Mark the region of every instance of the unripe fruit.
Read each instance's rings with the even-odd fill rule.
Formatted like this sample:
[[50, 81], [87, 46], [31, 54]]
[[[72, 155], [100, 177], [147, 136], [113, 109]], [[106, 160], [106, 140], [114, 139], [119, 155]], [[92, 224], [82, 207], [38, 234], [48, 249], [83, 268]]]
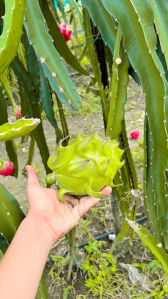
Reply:
[[114, 186], [113, 179], [119, 169], [123, 166], [124, 162], [120, 160], [122, 156], [123, 152], [118, 146], [117, 141], [112, 141], [108, 138], [103, 139], [97, 135], [89, 136], [85, 136], [78, 135], [76, 139], [69, 142], [68, 146], [64, 147], [60, 144], [57, 148], [55, 152], [51, 155], [48, 161], [48, 165], [51, 170], [55, 173], [55, 177], [57, 182], [59, 186], [59, 195], [60, 199], [63, 198], [64, 194], [67, 193], [78, 196], [88, 195], [93, 196], [100, 197], [102, 196], [99, 192], [103, 187], [108, 186]]

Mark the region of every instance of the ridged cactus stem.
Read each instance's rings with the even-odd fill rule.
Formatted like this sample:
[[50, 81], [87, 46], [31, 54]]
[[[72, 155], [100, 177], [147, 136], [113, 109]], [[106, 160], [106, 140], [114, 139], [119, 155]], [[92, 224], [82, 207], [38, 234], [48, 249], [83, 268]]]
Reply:
[[93, 25], [93, 22], [91, 21], [93, 35], [96, 37], [94, 43], [97, 54], [97, 57], [100, 65], [101, 75], [101, 81], [103, 84], [103, 85], [105, 89], [108, 85], [108, 74], [106, 60], [105, 50], [103, 41], [99, 32], [98, 31], [97, 27]]
[[[11, 161], [13, 162], [14, 166], [14, 176], [17, 177], [18, 173], [18, 161], [17, 157], [15, 144], [14, 141], [6, 141], [5, 144], [7, 153], [10, 160]], [[0, 109], [1, 113], [0, 120], [0, 125], [4, 125], [3, 124], [8, 122], [8, 118], [7, 109], [5, 102], [5, 101], [1, 88], [0, 89]]]
[[23, 19], [25, 4], [25, 0], [5, 0], [5, 14], [3, 18], [3, 29], [0, 40], [0, 74], [2, 74], [11, 62], [15, 56], [17, 51], [17, 50], [20, 40], [22, 32], [22, 27]]
[[35, 138], [33, 134], [32, 133], [31, 138], [29, 149], [28, 159], [27, 160], [26, 165], [31, 165], [32, 163], [33, 158], [34, 154], [35, 144]]
[[[126, 55], [123, 50], [121, 43], [122, 35], [120, 26], [118, 26], [114, 48], [113, 60], [112, 69], [112, 76], [110, 89], [109, 104], [109, 109], [107, 125], [106, 134], [108, 136], [112, 139], [118, 139], [122, 148], [125, 149], [124, 156], [125, 164], [121, 172], [121, 176], [117, 175], [115, 182], [117, 186], [123, 184], [123, 187], [117, 187], [117, 194], [120, 199], [120, 207], [124, 215], [128, 217], [129, 211], [129, 207], [131, 199], [131, 195], [127, 195], [127, 200], [124, 199], [124, 205], [123, 202], [123, 198], [125, 198], [125, 193], [129, 193], [131, 189], [137, 189], [138, 185], [136, 173], [135, 168], [129, 147], [125, 126], [124, 113], [124, 107], [127, 97], [128, 73], [129, 64], [128, 59]], [[131, 213], [130, 218], [133, 218], [133, 213]], [[114, 213], [114, 217], [116, 220], [116, 216]]]
[[111, 195], [111, 199], [112, 211], [114, 219], [114, 223], [116, 235], [117, 234], [120, 232], [121, 226], [121, 219], [119, 209], [118, 198], [117, 198], [115, 190], [114, 189]]
[[[40, 4], [44, 15], [46, 20], [47, 25], [49, 29], [49, 31], [53, 39], [53, 40], [55, 47], [59, 53], [72, 68], [81, 73], [89, 76], [89, 74], [80, 64], [77, 58], [73, 55], [60, 31], [59, 27], [54, 17], [54, 11], [52, 14], [52, 9], [50, 9], [50, 3], [49, 3], [45, 0], [40, 0]], [[60, 23], [60, 21], [57, 22]], [[51, 4], [52, 6], [52, 1]]]
[[[168, 224], [167, 220], [168, 216], [168, 204], [166, 196], [165, 177], [165, 170], [168, 164], [168, 158], [167, 137], [166, 128], [167, 118], [165, 106], [168, 96], [168, 90], [163, 67], [159, 67], [160, 63], [156, 55], [156, 42], [160, 35], [156, 36], [156, 31], [152, 30], [152, 40], [149, 34], [149, 27], [144, 25], [146, 24], [140, 15], [140, 7], [138, 1], [122, 1], [118, 6], [118, 1], [102, 0], [105, 7], [112, 16], [117, 19], [121, 26], [124, 39], [124, 45], [128, 54], [131, 64], [136, 72], [138, 73], [146, 98], [146, 116], [148, 119], [148, 134], [146, 148], [146, 163], [144, 166], [145, 175], [144, 182], [144, 186], [145, 200], [148, 212], [150, 222], [154, 232], [167, 250], [168, 248]], [[151, 19], [151, 15], [148, 6], [146, 6], [146, 10], [149, 14], [149, 24], [154, 24], [154, 20]], [[145, 57], [142, 62], [140, 61], [139, 57]], [[155, 41], [153, 38], [155, 32]]]
[[72, 273], [72, 269], [74, 262], [75, 255], [76, 251], [76, 237], [75, 239], [76, 233], [76, 229], [75, 227], [69, 232], [68, 237], [69, 237], [70, 251], [70, 258], [68, 267], [68, 271], [67, 280], [69, 281], [71, 277]]
[[[67, 123], [64, 112], [63, 106], [61, 102], [59, 100], [56, 94], [55, 93], [57, 103], [58, 109], [59, 114], [62, 128], [63, 136], [64, 137], [63, 144], [65, 146], [67, 145], [70, 137]], [[60, 141], [59, 139], [58, 141]]]
[[[36, 118], [41, 119], [41, 115], [38, 102], [39, 100], [34, 92], [33, 85], [32, 81], [29, 75], [26, 71], [24, 67], [18, 58], [16, 57], [14, 61], [12, 63], [12, 67], [15, 73], [18, 77], [21, 88], [24, 87], [24, 89], [26, 100], [28, 106], [28, 110], [34, 118]], [[49, 157], [49, 150], [46, 141], [42, 124], [41, 122], [38, 127], [35, 129], [33, 133], [35, 137], [38, 148], [39, 148], [42, 159], [46, 172], [46, 173], [50, 173], [50, 170], [47, 165], [47, 161]]]
[[103, 118], [104, 124], [105, 129], [106, 127], [107, 115], [108, 115], [106, 99], [106, 94], [102, 81], [102, 75], [100, 67], [100, 65], [95, 48], [94, 43], [94, 39], [92, 31], [91, 21], [90, 17], [88, 13], [85, 9], [83, 9], [84, 19], [85, 34], [88, 41], [88, 47], [89, 55], [91, 62], [93, 70], [94, 75], [98, 84], [99, 88], [100, 97], [101, 101]]
[[138, 189], [138, 183], [137, 174], [135, 168], [135, 167], [131, 153], [131, 152], [128, 141], [126, 129], [125, 120], [123, 120], [121, 126], [122, 124], [122, 131], [120, 137], [120, 143], [125, 150], [124, 154], [125, 164], [127, 168], [128, 174], [129, 172], [130, 182], [130, 189], [134, 189], [134, 190]]
[[0, 76], [0, 80], [5, 90], [8, 97], [8, 99], [15, 113], [17, 109], [17, 106], [15, 102], [15, 100], [13, 96], [12, 90], [8, 81], [8, 79], [6, 75], [5, 74], [1, 74]]
[[117, 101], [118, 83], [119, 79], [118, 74], [118, 68], [117, 59], [119, 59], [120, 55], [120, 48], [121, 40], [122, 36], [120, 26], [118, 26], [116, 38], [115, 42], [113, 58], [112, 71], [111, 89], [110, 93], [110, 97], [109, 102], [110, 100], [109, 108], [107, 125], [106, 134], [107, 136], [111, 136], [113, 129], [113, 120], [115, 109], [116, 101]]
[[[60, 87], [61, 93], [65, 94], [67, 98], [67, 102], [71, 103], [73, 107], [77, 109], [81, 108], [80, 98], [76, 91], [75, 87], [69, 75], [68, 69], [63, 62], [61, 57], [55, 48], [51, 37], [48, 32], [43, 14], [40, 8], [39, 1], [37, 0], [27, 0], [26, 11], [26, 20], [25, 27], [28, 34], [29, 41], [31, 42], [38, 58], [40, 63], [43, 65], [46, 65], [51, 75], [58, 83]], [[51, 78], [49, 75], [48, 78], [49, 82], [51, 82]]]
[[86, 8], [90, 15], [92, 20], [99, 30], [100, 33], [103, 39], [105, 45], [109, 45], [108, 46], [110, 50], [112, 54], [114, 50], [114, 44], [116, 33], [114, 22], [110, 15], [104, 7], [102, 1], [103, 0], [91, 0], [93, 1], [87, 0], [83, 0], [81, 1], [84, 7]]

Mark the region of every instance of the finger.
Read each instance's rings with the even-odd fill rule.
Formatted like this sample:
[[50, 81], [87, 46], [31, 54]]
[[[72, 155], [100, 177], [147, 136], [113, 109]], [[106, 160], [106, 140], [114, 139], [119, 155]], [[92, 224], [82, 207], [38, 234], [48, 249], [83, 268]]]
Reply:
[[32, 184], [39, 184], [38, 176], [37, 175], [35, 171], [31, 165], [27, 165], [26, 168], [28, 179], [28, 186]]
[[[79, 205], [74, 208], [74, 209], [78, 209], [78, 212], [81, 218], [89, 209], [90, 209], [98, 203], [101, 199], [102, 198], [96, 198], [88, 196], [84, 197], [79, 200]], [[111, 187], [107, 186], [108, 187], [103, 188], [100, 193], [104, 194], [105, 195], [109, 195], [112, 191]]]
[[108, 195], [112, 193], [112, 188], [109, 186], [107, 186], [103, 188], [100, 192], [101, 194]]

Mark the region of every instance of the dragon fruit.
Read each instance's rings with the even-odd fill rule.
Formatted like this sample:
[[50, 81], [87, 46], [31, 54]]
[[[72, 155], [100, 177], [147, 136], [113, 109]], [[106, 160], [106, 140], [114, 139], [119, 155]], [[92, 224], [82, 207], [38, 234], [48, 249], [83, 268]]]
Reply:
[[60, 25], [59, 23], [59, 28], [61, 33], [65, 40], [65, 41], [69, 41], [72, 37], [72, 31], [69, 27], [69, 25], [65, 23], [61, 23]]
[[0, 175], [5, 176], [12, 176], [14, 172], [14, 166], [12, 162], [8, 161], [3, 161], [5, 162], [0, 162]]
[[118, 146], [117, 141], [112, 141], [107, 138], [102, 138], [97, 135], [90, 136], [82, 135], [78, 135], [76, 139], [69, 142], [68, 146], [64, 147], [60, 144], [56, 149], [56, 150], [50, 157], [48, 161], [48, 165], [50, 169], [54, 172], [56, 180], [59, 186], [59, 190], [58, 195], [59, 199], [63, 199], [65, 193], [71, 194], [77, 196], [89, 195], [95, 197], [99, 197], [103, 196], [98, 192], [104, 187], [108, 185], [109, 186], [114, 186], [113, 180], [118, 170], [122, 167], [125, 162], [120, 160], [124, 152]]

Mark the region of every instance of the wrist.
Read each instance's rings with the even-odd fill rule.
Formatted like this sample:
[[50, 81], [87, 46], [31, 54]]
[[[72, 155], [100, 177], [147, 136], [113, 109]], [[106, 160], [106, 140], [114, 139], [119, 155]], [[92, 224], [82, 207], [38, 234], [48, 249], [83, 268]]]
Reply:
[[[50, 250], [53, 245], [57, 240], [57, 239], [55, 236], [53, 231], [52, 231], [47, 223], [39, 217], [35, 216], [30, 210], [28, 214], [25, 218], [24, 221], [27, 226], [27, 227], [30, 231], [32, 229], [37, 236], [45, 241], [46, 245], [48, 245], [49, 249]], [[58, 238], [59, 240], [59, 237]]]

